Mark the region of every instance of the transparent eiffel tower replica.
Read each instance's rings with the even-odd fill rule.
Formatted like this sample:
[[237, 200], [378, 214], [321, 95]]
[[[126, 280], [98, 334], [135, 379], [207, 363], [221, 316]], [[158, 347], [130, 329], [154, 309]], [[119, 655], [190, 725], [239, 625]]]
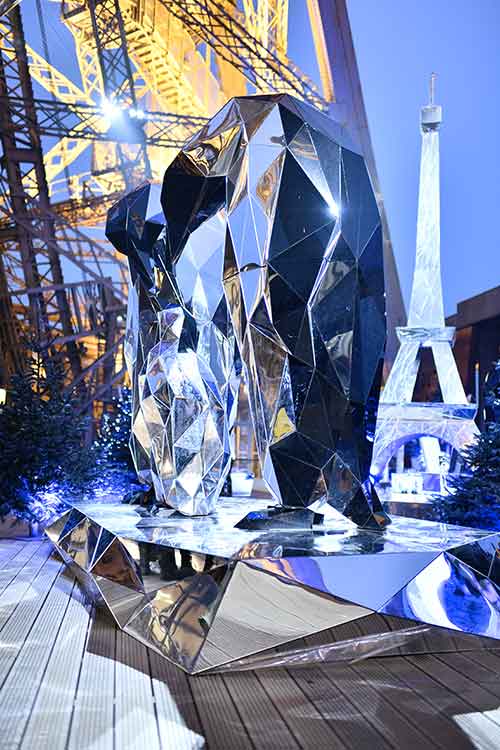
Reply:
[[[473, 438], [478, 431], [474, 421], [477, 407], [467, 401], [452, 351], [455, 329], [445, 326], [440, 265], [440, 197], [439, 174], [439, 129], [442, 117], [442, 107], [434, 103], [434, 73], [430, 88], [430, 103], [421, 109], [421, 125], [422, 143], [415, 266], [408, 322], [407, 326], [396, 329], [400, 347], [380, 400], [371, 471], [373, 477], [379, 478], [390, 459], [404, 443], [413, 438], [432, 436], [444, 440], [460, 452]], [[420, 403], [412, 400], [419, 369], [422, 348], [431, 348], [443, 402]]]

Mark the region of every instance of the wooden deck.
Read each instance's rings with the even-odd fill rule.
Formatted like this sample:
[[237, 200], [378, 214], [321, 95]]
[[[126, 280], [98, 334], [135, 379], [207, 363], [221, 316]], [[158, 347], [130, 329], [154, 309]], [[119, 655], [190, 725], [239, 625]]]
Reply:
[[[351, 664], [189, 677], [118, 630], [103, 614], [91, 612], [73, 578], [66, 571], [45, 540], [0, 540], [0, 749], [95, 750], [189, 750], [202, 747], [210, 750], [383, 749], [439, 748], [499, 750], [500, 746], [500, 644], [484, 639], [471, 639], [434, 628], [411, 647], [413, 654], [400, 652]], [[406, 624], [392, 619], [372, 616], [356, 624], [345, 625], [307, 639], [309, 644], [324, 643]]]

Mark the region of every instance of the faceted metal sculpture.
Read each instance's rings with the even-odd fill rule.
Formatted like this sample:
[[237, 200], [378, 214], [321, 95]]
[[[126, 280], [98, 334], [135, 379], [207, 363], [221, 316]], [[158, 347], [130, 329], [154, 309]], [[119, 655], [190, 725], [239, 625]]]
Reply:
[[382, 531], [361, 529], [345, 518], [326, 519], [322, 527], [310, 529], [242, 530], [238, 522], [251, 511], [265, 510], [265, 502], [222, 499], [211, 517], [182, 518], [173, 511], [161, 511], [160, 516], [141, 518], [132, 507], [109, 503], [84, 503], [70, 510], [46, 530], [49, 537], [94, 600], [107, 608], [119, 627], [190, 673], [197, 673], [378, 611], [456, 630], [500, 639], [500, 534], [414, 519], [397, 518]]
[[154, 188], [147, 186], [124, 198], [109, 214], [107, 233], [114, 245], [129, 256], [132, 278], [127, 357], [134, 385], [133, 442], [139, 474], [154, 485], [157, 498], [186, 513], [206, 513], [213, 510], [228, 467], [239, 370], [238, 352], [243, 362], [256, 441], [264, 478], [275, 499], [283, 505], [341, 512], [360, 525], [381, 525], [387, 520], [367, 483], [385, 343], [385, 312], [382, 237], [379, 213], [364, 161], [339, 124], [286, 94], [233, 98], [182, 150], [165, 173], [160, 209]]
[[[109, 212], [107, 232], [114, 245], [128, 255], [131, 275], [126, 352], [133, 388], [132, 448], [140, 477], [153, 486], [158, 501], [172, 507], [153, 516], [113, 502], [77, 504], [46, 531], [67, 564], [75, 571], [95, 602], [105, 605], [121, 629], [191, 673], [198, 673], [333, 626], [379, 612], [500, 639], [500, 534], [414, 519], [397, 518], [389, 525], [367, 483], [385, 337], [384, 290], [380, 220], [364, 162], [338, 125], [288, 96], [268, 96], [234, 99], [184, 148], [166, 172], [161, 198], [159, 187], [146, 185], [123, 199]], [[217, 499], [229, 466], [231, 433], [241, 372], [240, 357], [247, 382], [254, 430], [265, 480], [282, 509], [270, 508], [265, 500]], [[412, 370], [419, 346], [430, 338], [443, 378], [455, 388], [456, 376], [447, 372], [452, 358], [439, 300], [433, 325], [425, 329], [411, 317], [398, 360]], [[460, 398], [452, 402], [453, 420], [458, 421]], [[325, 513], [322, 525], [315, 525], [318, 511]]]
[[[440, 199], [439, 176], [439, 128], [441, 121], [441, 107], [434, 105], [432, 91], [430, 105], [421, 109], [422, 147], [417, 232], [417, 247], [408, 325], [396, 330], [401, 345], [388, 378], [380, 401], [371, 472], [374, 477], [380, 477], [390, 459], [401, 445], [413, 438], [428, 435], [444, 440], [460, 452], [479, 433], [474, 421], [477, 408], [467, 400], [452, 351], [455, 329], [445, 326], [440, 264]], [[421, 403], [412, 401], [420, 363], [421, 348], [431, 348], [442, 396], [442, 402]]]
[[130, 447], [139, 478], [153, 486], [158, 503], [171, 505], [186, 514], [206, 514], [212, 511], [230, 467], [230, 430], [235, 418], [240, 369], [234, 334], [226, 303], [222, 281], [223, 246], [217, 232], [217, 220], [210, 223], [203, 238], [192, 233], [181, 258], [176, 258], [170, 251], [160, 199], [161, 188], [156, 185], [145, 185], [124, 198], [109, 211], [106, 233], [114, 245], [128, 255], [130, 276], [125, 356], [132, 385], [132, 423]]

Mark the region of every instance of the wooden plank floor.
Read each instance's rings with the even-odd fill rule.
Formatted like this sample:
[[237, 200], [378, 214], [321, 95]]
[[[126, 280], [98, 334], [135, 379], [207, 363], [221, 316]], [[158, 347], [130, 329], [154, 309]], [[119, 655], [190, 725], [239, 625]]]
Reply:
[[[212, 750], [365, 750], [441, 748], [496, 750], [500, 747], [500, 644], [431, 628], [409, 646], [354, 664], [337, 664], [189, 677], [118, 630], [103, 613], [91, 611], [74, 579], [68, 574], [46, 540], [0, 540], [0, 749], [45, 750], [193, 750], [200, 747]], [[309, 637], [301, 645], [319, 645], [410, 625], [396, 619], [373, 616]]]

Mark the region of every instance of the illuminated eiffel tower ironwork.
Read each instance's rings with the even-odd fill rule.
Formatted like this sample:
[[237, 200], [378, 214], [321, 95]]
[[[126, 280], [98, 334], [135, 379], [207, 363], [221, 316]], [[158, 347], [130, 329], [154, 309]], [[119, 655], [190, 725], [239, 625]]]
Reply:
[[[445, 326], [440, 263], [440, 197], [439, 174], [439, 129], [442, 117], [442, 107], [434, 103], [434, 74], [431, 79], [430, 103], [421, 110], [422, 145], [417, 229], [416, 258], [408, 322], [407, 326], [396, 328], [400, 346], [380, 401], [372, 464], [372, 474], [376, 477], [380, 476], [392, 455], [405, 443], [413, 438], [428, 435], [444, 440], [460, 452], [478, 431], [474, 421], [477, 407], [467, 400], [452, 351], [455, 329]], [[442, 402], [423, 403], [412, 400], [423, 348], [431, 349], [442, 396]]]

